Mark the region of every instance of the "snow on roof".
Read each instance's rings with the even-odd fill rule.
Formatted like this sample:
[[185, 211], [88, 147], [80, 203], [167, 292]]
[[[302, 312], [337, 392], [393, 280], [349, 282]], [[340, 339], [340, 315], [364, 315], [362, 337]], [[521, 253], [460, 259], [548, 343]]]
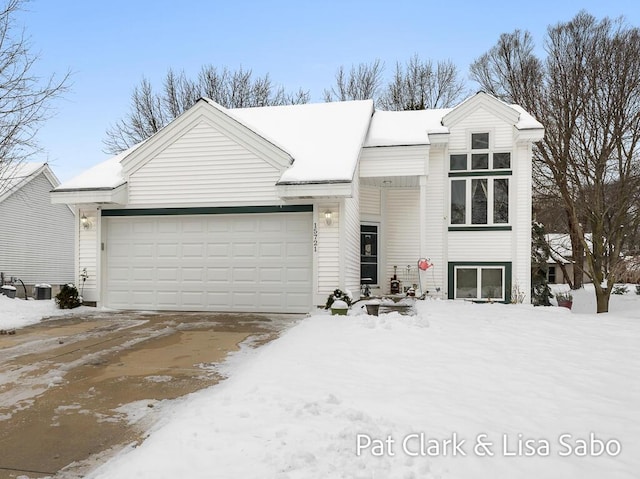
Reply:
[[293, 165], [283, 173], [279, 183], [299, 183], [341, 181], [352, 181], [357, 163], [374, 109], [372, 100], [355, 101], [294, 105], [226, 110], [229, 114], [274, 143], [292, 156], [294, 160]]
[[544, 128], [542, 124], [535, 119], [532, 115], [525, 110], [519, 105], [516, 104], [508, 105], [520, 113], [519, 122], [515, 125], [517, 129], [521, 130], [534, 129], [540, 129]]
[[[546, 233], [546, 240], [551, 250], [553, 258], [561, 260], [566, 259], [570, 259], [573, 255], [571, 241], [569, 234], [563, 233]], [[585, 233], [585, 240], [591, 249], [591, 233]], [[568, 261], [562, 261], [566, 263]]]
[[0, 201], [2, 201], [15, 191], [31, 180], [34, 176], [42, 170], [46, 163], [38, 162], [21, 162], [15, 163], [3, 163], [0, 167]]
[[[206, 100], [209, 105], [228, 115], [291, 156], [294, 163], [282, 173], [279, 184], [340, 182], [352, 181], [362, 147], [418, 145], [429, 145], [429, 134], [446, 134], [450, 130], [442, 125], [442, 118], [456, 108], [413, 111], [375, 111], [372, 100], [353, 101], [232, 109], [227, 109], [210, 100]], [[121, 161], [140, 146], [142, 142], [86, 171], [57, 187], [54, 191], [92, 189], [113, 189], [125, 183], [122, 173]], [[517, 105], [508, 105], [520, 114], [516, 127], [520, 129], [542, 128], [541, 124]]]
[[429, 110], [407, 111], [375, 111], [364, 147], [418, 145], [429, 144], [428, 134], [449, 133], [449, 128], [442, 126], [442, 117], [452, 109], [433, 109]]
[[39, 162], [40, 163], [32, 162], [21, 162], [16, 164], [12, 163], [6, 164], [3, 163], [0, 169], [0, 191], [5, 191], [14, 187], [32, 175], [37, 171], [44, 166], [45, 163]]
[[125, 181], [122, 176], [122, 168], [121, 161], [145, 142], [143, 141], [107, 160], [100, 163], [67, 181], [55, 188], [54, 191], [74, 190], [85, 189], [112, 189], [122, 185]]

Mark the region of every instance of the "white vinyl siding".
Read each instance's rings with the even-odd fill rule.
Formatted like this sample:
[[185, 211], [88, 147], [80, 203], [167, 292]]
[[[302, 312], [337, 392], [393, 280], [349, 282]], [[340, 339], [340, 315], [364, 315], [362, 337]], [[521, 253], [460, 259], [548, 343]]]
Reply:
[[312, 277], [311, 244], [311, 213], [276, 213], [266, 214], [171, 216], [106, 217], [106, 306], [118, 309], [191, 310], [203, 311], [307, 312], [311, 309]]
[[416, 176], [428, 174], [428, 168], [429, 148], [426, 144], [419, 146], [372, 147], [362, 149], [360, 164], [360, 177], [409, 176]]
[[353, 197], [344, 199], [344, 219], [342, 245], [341, 249], [344, 278], [341, 285], [352, 293], [355, 297], [359, 297], [360, 285], [360, 218], [359, 195], [359, 179], [357, 173], [352, 184], [353, 188]]
[[512, 240], [513, 236], [511, 231], [448, 231], [448, 253], [449, 261], [511, 261]]
[[488, 132], [490, 135], [490, 148], [496, 151], [504, 150], [508, 151], [512, 148], [513, 142], [513, 125], [499, 118], [496, 114], [489, 110], [484, 108], [478, 108], [455, 124], [455, 127], [450, 130], [449, 152], [453, 154], [462, 151], [471, 150], [471, 133], [483, 133]]
[[[382, 277], [378, 279], [384, 293], [389, 293], [389, 282], [394, 273], [394, 266], [397, 266], [398, 279], [402, 281], [402, 287], [418, 284], [417, 263], [420, 257], [419, 194], [419, 189], [384, 189], [383, 193], [385, 200], [385, 211], [383, 232], [380, 240], [385, 250], [384, 263], [382, 270]], [[408, 272], [406, 266], [411, 266]]]
[[530, 252], [531, 238], [531, 209], [532, 197], [531, 174], [532, 163], [531, 156], [531, 145], [518, 145], [512, 163], [514, 163], [514, 172], [512, 202], [511, 207], [514, 220], [512, 253], [513, 261], [513, 282], [526, 296], [525, 302], [530, 302], [531, 276], [531, 256]]
[[430, 168], [430, 174], [427, 179], [426, 190], [426, 222], [425, 257], [430, 259], [434, 266], [428, 269], [422, 276], [424, 289], [429, 290], [429, 294], [436, 294], [435, 288], [439, 287], [444, 292], [444, 281], [446, 269], [446, 263], [444, 253], [444, 243], [447, 232], [446, 224], [443, 213], [445, 206], [445, 172], [444, 149], [437, 152], [431, 151]]
[[90, 227], [86, 229], [81, 226], [76, 225], [75, 230], [79, 232], [78, 259], [78, 270], [76, 273], [76, 281], [79, 287], [83, 286], [78, 276], [85, 267], [89, 276], [84, 284], [83, 297], [88, 301], [98, 301], [97, 289], [98, 261], [99, 248], [98, 235], [98, 224], [100, 220], [95, 209], [91, 210], [85, 210], [81, 209], [79, 212], [79, 217], [85, 216], [89, 220]]
[[281, 175], [279, 170], [215, 128], [207, 122], [203, 120], [133, 173], [129, 179], [129, 205], [188, 205], [201, 204], [224, 206], [277, 204], [279, 200], [275, 186]]
[[27, 285], [42, 283], [56, 285], [74, 282], [74, 232], [75, 216], [66, 204], [51, 204], [49, 193], [53, 186], [45, 174], [41, 173], [0, 203], [0, 270], [8, 278], [12, 276], [19, 278]]
[[361, 219], [365, 221], [368, 217], [372, 217], [375, 219], [379, 218], [381, 211], [381, 195], [380, 188], [376, 187], [371, 187], [360, 185], [360, 209]]
[[[317, 251], [315, 252], [317, 261], [317, 293], [315, 303], [319, 305], [324, 304], [329, 293], [340, 286], [340, 223], [341, 213], [338, 203], [320, 203], [317, 207], [318, 215], [316, 219], [318, 231], [317, 238]], [[332, 221], [331, 225], [326, 225], [324, 214], [327, 210], [332, 212]]]

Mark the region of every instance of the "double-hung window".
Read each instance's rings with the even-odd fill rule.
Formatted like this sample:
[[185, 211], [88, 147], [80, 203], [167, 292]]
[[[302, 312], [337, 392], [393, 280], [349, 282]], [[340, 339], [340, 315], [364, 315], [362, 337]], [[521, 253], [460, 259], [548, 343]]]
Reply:
[[450, 230], [469, 227], [480, 228], [484, 227], [500, 229], [509, 229], [509, 204], [511, 169], [511, 153], [506, 151], [498, 151], [492, 148], [489, 133], [471, 133], [470, 138], [470, 149], [466, 152], [454, 153], [449, 156], [450, 204]]

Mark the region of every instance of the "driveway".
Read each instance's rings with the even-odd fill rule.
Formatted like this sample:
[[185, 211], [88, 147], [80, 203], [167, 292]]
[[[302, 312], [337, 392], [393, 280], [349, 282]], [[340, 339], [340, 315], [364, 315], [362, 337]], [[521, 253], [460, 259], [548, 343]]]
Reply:
[[215, 384], [222, 379], [214, 367], [242, 342], [256, 346], [272, 340], [301, 317], [290, 315], [274, 315], [187, 313], [98, 312], [88, 315], [46, 320], [36, 325], [18, 330], [15, 335], [0, 335], [0, 478], [15, 478], [21, 475], [36, 478], [56, 475], [61, 478], [81, 477], [124, 445], [142, 441], [146, 430], [161, 416], [167, 401]]

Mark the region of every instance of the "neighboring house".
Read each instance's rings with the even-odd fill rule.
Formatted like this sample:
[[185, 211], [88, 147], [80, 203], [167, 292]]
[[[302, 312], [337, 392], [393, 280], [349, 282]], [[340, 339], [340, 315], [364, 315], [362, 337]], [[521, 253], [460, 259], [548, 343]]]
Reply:
[[[570, 281], [573, 281], [574, 270], [576, 262], [573, 254], [570, 237], [567, 233], [548, 233], [545, 236], [550, 249], [550, 256], [547, 262], [548, 266], [547, 279], [550, 284], [566, 284]], [[583, 274], [583, 283], [591, 282], [591, 280], [585, 272], [586, 268], [586, 258], [583, 256], [579, 262], [582, 268]], [[590, 233], [585, 234], [588, 244], [591, 244], [591, 238]]]
[[434, 265], [423, 274], [424, 289], [452, 299], [510, 300], [512, 287], [530, 291], [531, 160], [533, 143], [543, 138], [543, 126], [518, 106], [510, 106], [481, 91], [452, 109], [398, 112], [375, 111], [372, 100], [228, 110], [205, 98], [149, 139], [56, 188], [51, 195], [53, 203], [73, 205], [86, 227], [77, 222], [77, 272], [86, 267], [89, 274], [84, 293], [85, 299], [112, 308], [231, 311], [306, 312], [326, 302], [327, 295], [337, 287], [357, 293], [368, 282], [376, 293], [389, 293], [394, 270], [405, 287], [417, 283], [417, 262], [425, 257]]
[[[20, 163], [15, 167], [11, 165], [0, 173], [0, 271], [7, 282], [13, 277], [20, 279], [27, 287], [27, 295], [33, 295], [32, 285], [47, 283], [55, 288], [62, 284], [75, 281], [74, 260], [74, 233], [75, 217], [73, 212], [68, 206], [61, 204], [52, 204], [50, 200], [50, 191], [60, 184], [47, 163]], [[18, 282], [18, 297], [23, 295], [21, 284]]]

